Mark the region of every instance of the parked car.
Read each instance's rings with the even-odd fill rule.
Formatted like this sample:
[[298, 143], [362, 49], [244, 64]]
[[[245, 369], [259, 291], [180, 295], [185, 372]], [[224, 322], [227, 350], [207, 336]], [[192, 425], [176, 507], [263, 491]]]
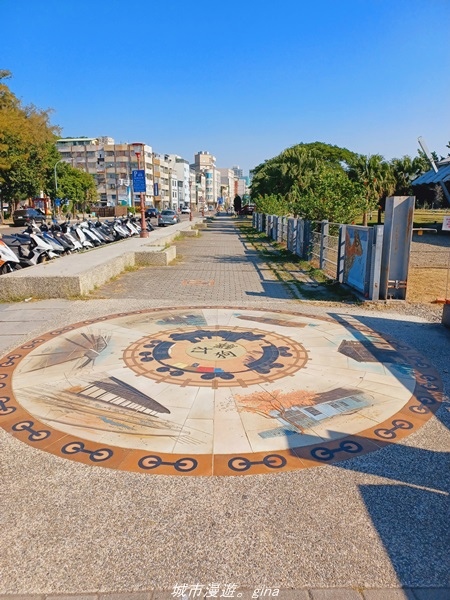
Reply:
[[162, 226], [174, 224], [180, 222], [180, 219], [176, 211], [166, 209], [168, 210], [163, 210], [158, 216], [158, 226]]
[[145, 212], [145, 217], [148, 218], [157, 218], [159, 214], [160, 214], [158, 209], [154, 207], [149, 207]]
[[182, 208], [181, 211], [182, 214], [190, 214], [191, 211], [189, 207], [186, 206]]
[[39, 209], [29, 208], [25, 208], [14, 211], [13, 216], [13, 222], [14, 226], [22, 226], [27, 225], [33, 221], [37, 223], [41, 223], [46, 221], [46, 216], [44, 212]]
[[253, 215], [253, 213], [255, 209], [255, 205], [250, 204], [246, 204], [248, 205], [243, 206], [239, 212], [240, 215]]

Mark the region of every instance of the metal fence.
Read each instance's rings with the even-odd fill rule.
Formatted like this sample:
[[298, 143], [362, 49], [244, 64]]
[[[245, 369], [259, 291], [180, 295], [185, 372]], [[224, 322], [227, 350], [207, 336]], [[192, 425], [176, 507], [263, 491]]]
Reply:
[[[253, 226], [259, 231], [264, 231], [269, 238], [280, 243], [285, 243], [288, 250], [302, 259], [325, 272], [328, 276], [352, 287], [368, 298], [378, 299], [381, 256], [381, 232], [375, 232], [374, 228], [351, 226], [325, 221], [315, 222], [292, 218], [254, 213], [253, 218]], [[358, 254], [354, 252], [356, 245], [361, 250]]]
[[414, 197], [389, 197], [386, 201], [385, 224], [371, 227], [333, 223], [326, 221], [317, 222], [300, 219], [254, 213], [253, 226], [259, 231], [264, 231], [270, 239], [286, 244], [288, 250], [323, 271], [332, 278], [353, 288], [369, 299], [405, 299], [408, 289], [408, 300], [417, 301], [439, 299], [450, 300], [450, 237], [440, 235], [433, 240], [419, 234], [414, 235], [413, 224]]
[[339, 279], [339, 268], [340, 248], [343, 225], [326, 221], [312, 222], [299, 219], [269, 215], [255, 214], [253, 220], [253, 226], [260, 231], [264, 231], [269, 238], [280, 243], [286, 243], [287, 249], [303, 259], [309, 261], [314, 266], [321, 269], [331, 277]]
[[311, 234], [310, 251], [310, 261], [312, 265], [322, 269], [328, 276], [339, 278], [339, 256], [340, 238], [341, 224], [331, 223], [327, 221], [321, 222], [312, 222], [311, 225], [312, 230]]

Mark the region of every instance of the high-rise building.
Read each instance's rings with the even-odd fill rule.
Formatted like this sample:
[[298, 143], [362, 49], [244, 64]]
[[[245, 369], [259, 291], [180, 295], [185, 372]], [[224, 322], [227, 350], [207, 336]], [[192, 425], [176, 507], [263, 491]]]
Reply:
[[154, 183], [154, 206], [159, 209], [166, 209], [171, 208], [170, 169], [169, 155], [165, 155], [153, 153]]
[[202, 178], [204, 177], [205, 184], [202, 192], [203, 204], [211, 208], [215, 208], [217, 204], [220, 194], [221, 177], [219, 169], [215, 166], [216, 158], [207, 151], [199, 151], [194, 157], [194, 164], [190, 166], [195, 170], [197, 177], [197, 183], [202, 184]]
[[233, 169], [225, 168], [218, 168], [221, 175], [221, 192], [220, 194], [223, 199], [223, 203], [225, 207], [232, 206], [234, 198], [237, 193], [237, 183], [238, 179], [234, 173]]
[[190, 166], [188, 161], [179, 156], [174, 154], [169, 155], [169, 163], [172, 174], [173, 185], [177, 184], [177, 205], [175, 210], [184, 206], [190, 206], [191, 202], [191, 191], [192, 185], [190, 171], [191, 171]]

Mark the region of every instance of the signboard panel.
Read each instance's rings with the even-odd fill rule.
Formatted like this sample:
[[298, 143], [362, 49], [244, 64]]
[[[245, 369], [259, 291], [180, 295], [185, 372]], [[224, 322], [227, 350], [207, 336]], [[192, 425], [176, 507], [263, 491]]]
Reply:
[[364, 294], [367, 287], [367, 271], [370, 259], [369, 236], [369, 227], [355, 226], [348, 225], [346, 229], [345, 244], [344, 271], [344, 282], [353, 287]]
[[450, 215], [447, 215], [443, 217], [443, 222], [442, 231], [450, 231]]
[[137, 170], [133, 170], [132, 175], [133, 187], [134, 193], [146, 192], [146, 187], [145, 170], [141, 169]]

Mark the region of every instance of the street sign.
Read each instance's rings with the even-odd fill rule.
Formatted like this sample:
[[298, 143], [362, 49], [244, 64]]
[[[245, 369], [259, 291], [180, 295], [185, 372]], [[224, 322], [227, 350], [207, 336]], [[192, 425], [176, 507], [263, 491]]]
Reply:
[[157, 182], [155, 183], [154, 184], [154, 196], [159, 196], [159, 187]]
[[133, 170], [132, 175], [133, 187], [134, 193], [146, 192], [146, 187], [145, 170], [138, 169], [140, 170]]
[[443, 217], [443, 222], [442, 231], [450, 231], [450, 215], [447, 216], [447, 215]]

